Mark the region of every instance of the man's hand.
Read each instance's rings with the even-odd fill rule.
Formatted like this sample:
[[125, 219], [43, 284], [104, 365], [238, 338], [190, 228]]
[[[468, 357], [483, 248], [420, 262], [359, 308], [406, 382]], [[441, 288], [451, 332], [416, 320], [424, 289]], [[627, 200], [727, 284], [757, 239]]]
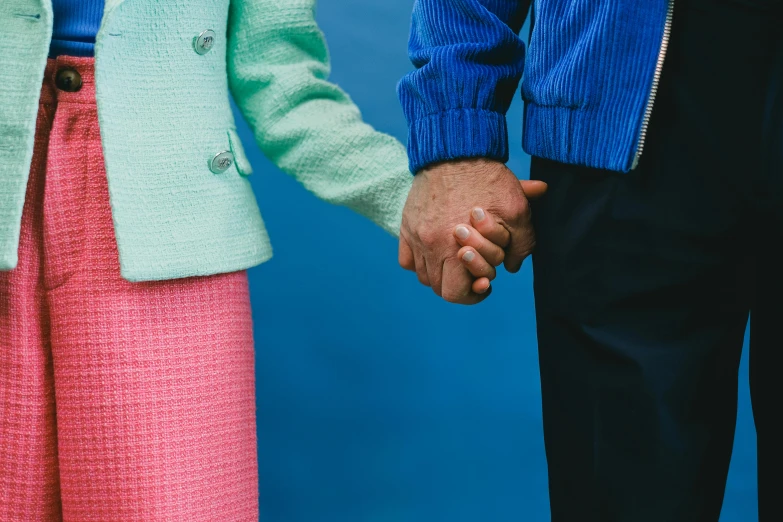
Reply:
[[[463, 244], [471, 245], [483, 259], [494, 266], [503, 263], [509, 272], [517, 272], [535, 245], [535, 237], [530, 218], [530, 211], [525, 191], [543, 193], [546, 184], [533, 181], [521, 182], [503, 163], [482, 159], [468, 159], [437, 164], [417, 174], [404, 209], [400, 240], [399, 261], [402, 267], [416, 272], [421, 283], [432, 287], [436, 294], [453, 303], [474, 304], [484, 300], [491, 292], [478, 294], [473, 286], [475, 278], [458, 256], [460, 248], [454, 233], [464, 235], [466, 229], [477, 243], [472, 245], [469, 236]], [[481, 209], [489, 216], [479, 230], [469, 225], [463, 225], [470, 209]], [[481, 222], [474, 215], [471, 223]]]

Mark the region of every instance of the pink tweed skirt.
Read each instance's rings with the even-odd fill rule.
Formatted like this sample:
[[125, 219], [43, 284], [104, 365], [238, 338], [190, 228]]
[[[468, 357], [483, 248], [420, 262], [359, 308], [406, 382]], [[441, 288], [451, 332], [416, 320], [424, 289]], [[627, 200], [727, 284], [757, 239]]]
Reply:
[[[41, 94], [34, 152], [23, 213], [18, 268], [0, 274], [0, 521], [36, 522], [41, 521], [258, 521], [258, 499], [253, 336], [246, 272], [147, 283], [130, 283], [121, 279], [97, 119], [92, 58], [63, 57], [49, 61]], [[78, 70], [83, 83], [78, 93], [56, 89], [54, 76], [64, 66]]]

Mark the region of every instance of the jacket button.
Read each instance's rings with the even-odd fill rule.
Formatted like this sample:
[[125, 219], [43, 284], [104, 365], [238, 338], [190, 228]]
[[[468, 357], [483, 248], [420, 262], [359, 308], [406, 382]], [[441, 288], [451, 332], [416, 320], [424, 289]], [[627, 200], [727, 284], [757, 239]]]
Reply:
[[222, 173], [229, 169], [234, 163], [234, 158], [233, 154], [229, 151], [224, 151], [219, 153], [214, 156], [210, 163], [210, 169], [213, 173], [218, 174]]
[[212, 48], [214, 44], [216, 35], [214, 31], [209, 29], [200, 33], [194, 40], [194, 49], [199, 55], [203, 55], [208, 53]]
[[55, 78], [55, 84], [58, 89], [67, 92], [76, 92], [80, 90], [82, 86], [82, 79], [79, 73], [75, 69], [67, 67], [68, 68], [63, 68], [58, 71]]

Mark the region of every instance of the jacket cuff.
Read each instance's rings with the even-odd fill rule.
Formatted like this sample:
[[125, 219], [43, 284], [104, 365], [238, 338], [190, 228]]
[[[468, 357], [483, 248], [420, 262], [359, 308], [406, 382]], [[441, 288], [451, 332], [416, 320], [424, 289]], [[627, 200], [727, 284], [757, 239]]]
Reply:
[[438, 162], [457, 159], [479, 157], [497, 160], [506, 163], [508, 159], [508, 139], [506, 118], [504, 114], [491, 111], [474, 109], [455, 109], [440, 113], [432, 114], [414, 121], [409, 127], [408, 146], [409, 164], [411, 172], [416, 173], [431, 164]]

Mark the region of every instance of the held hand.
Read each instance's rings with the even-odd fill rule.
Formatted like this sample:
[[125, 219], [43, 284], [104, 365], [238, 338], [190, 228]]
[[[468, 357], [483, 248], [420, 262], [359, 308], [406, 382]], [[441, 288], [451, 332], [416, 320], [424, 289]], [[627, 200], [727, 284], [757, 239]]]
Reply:
[[[481, 208], [473, 208], [470, 214], [470, 224], [459, 224], [454, 230], [454, 237], [461, 246], [457, 256], [476, 279], [472, 284], [473, 293], [483, 294], [489, 287], [496, 274], [495, 267], [503, 262], [505, 254], [504, 248], [508, 246], [511, 237], [509, 232], [498, 219]], [[544, 195], [548, 187], [544, 182], [532, 180], [520, 180], [521, 187], [528, 201]]]
[[[504, 263], [509, 271], [518, 272], [524, 258], [531, 252], [535, 242], [526, 195], [522, 184], [506, 166], [499, 162], [481, 159], [472, 159], [441, 163], [423, 171], [417, 175], [403, 213], [400, 244], [399, 260], [402, 267], [416, 272], [420, 280], [449, 302], [468, 304], [478, 303], [489, 295], [489, 276], [494, 277], [493, 271], [476, 259], [480, 256], [490, 265]], [[476, 218], [475, 225], [481, 226], [481, 232], [473, 235], [478, 243], [466, 245], [475, 250], [473, 257], [469, 261], [457, 256], [461, 246], [457, 242], [455, 225], [464, 222], [466, 208], [481, 208], [490, 218], [486, 225]], [[463, 263], [467, 263], [484, 281], [476, 281], [477, 286], [473, 285], [475, 277]], [[533, 193], [545, 191], [545, 184], [533, 182]], [[473, 231], [480, 232], [471, 223], [466, 241]]]

